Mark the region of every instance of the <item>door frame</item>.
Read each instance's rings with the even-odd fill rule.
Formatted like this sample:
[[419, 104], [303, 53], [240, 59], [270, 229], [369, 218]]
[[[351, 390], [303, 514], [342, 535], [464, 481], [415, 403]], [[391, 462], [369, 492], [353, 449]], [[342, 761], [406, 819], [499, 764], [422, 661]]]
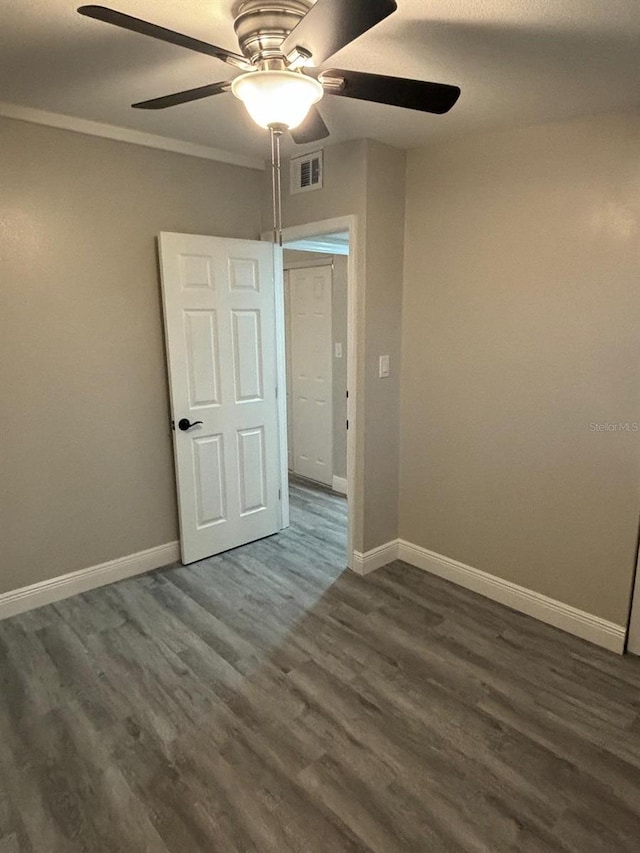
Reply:
[[[281, 520], [282, 528], [289, 526], [290, 517], [288, 489], [288, 469], [286, 387], [285, 316], [284, 287], [283, 249], [288, 243], [346, 231], [349, 235], [349, 250], [347, 270], [347, 382], [348, 389], [347, 416], [349, 426], [347, 436], [347, 495], [348, 521], [347, 568], [353, 566], [355, 532], [354, 528], [361, 497], [357, 492], [356, 455], [358, 380], [357, 360], [359, 315], [358, 308], [358, 263], [361, 250], [358, 233], [358, 217], [354, 214], [282, 228], [283, 247], [274, 245], [277, 373], [279, 390], [278, 398], [280, 433], [281, 491]], [[262, 232], [261, 239], [268, 242], [273, 241], [273, 230]]]
[[626, 640], [626, 650], [636, 655], [640, 655], [640, 526], [639, 528], [636, 543], [636, 556], [634, 576], [631, 588], [631, 597]]

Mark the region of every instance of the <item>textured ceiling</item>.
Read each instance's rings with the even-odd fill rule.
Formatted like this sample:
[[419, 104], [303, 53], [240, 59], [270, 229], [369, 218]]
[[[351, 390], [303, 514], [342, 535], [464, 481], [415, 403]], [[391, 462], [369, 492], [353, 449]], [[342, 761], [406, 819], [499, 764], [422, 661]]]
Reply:
[[[593, 113], [640, 110], [640, 0], [398, 0], [399, 11], [334, 57], [331, 63], [341, 67], [461, 85], [462, 97], [449, 115], [437, 117], [395, 108], [326, 96], [320, 106], [334, 141], [367, 137], [405, 148], [418, 146], [437, 136], [467, 133], [477, 128], [527, 124]], [[266, 133], [253, 126], [240, 103], [229, 94], [155, 113], [132, 111], [130, 103], [232, 77], [235, 71], [222, 62], [79, 16], [73, 0], [1, 0], [0, 5], [0, 100], [144, 131], [249, 155], [265, 155], [267, 146]], [[107, 0], [105, 5], [237, 51], [230, 0]]]

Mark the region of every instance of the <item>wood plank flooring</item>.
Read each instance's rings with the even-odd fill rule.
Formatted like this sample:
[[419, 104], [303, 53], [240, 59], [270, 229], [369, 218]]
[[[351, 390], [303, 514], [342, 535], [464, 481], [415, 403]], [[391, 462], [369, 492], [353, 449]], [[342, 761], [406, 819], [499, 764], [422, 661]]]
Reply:
[[0, 622], [0, 853], [225, 853], [229, 851], [323, 853], [436, 853], [440, 851], [618, 853], [640, 850], [640, 659], [620, 658], [398, 562], [364, 579], [344, 571], [345, 507], [343, 499], [296, 483], [292, 488], [292, 527], [282, 534], [190, 567], [171, 567]]

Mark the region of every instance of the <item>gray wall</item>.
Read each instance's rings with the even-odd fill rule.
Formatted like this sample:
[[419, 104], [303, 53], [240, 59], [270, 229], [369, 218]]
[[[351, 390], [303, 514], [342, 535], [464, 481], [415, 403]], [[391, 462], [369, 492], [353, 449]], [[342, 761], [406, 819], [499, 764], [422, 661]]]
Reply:
[[[397, 537], [399, 428], [399, 411], [401, 308], [404, 226], [405, 152], [366, 139], [325, 147], [324, 185], [322, 190], [291, 196], [285, 180], [283, 199], [283, 219], [285, 227], [309, 223], [351, 214], [358, 217], [358, 243], [355, 261], [358, 286], [358, 384], [356, 444], [356, 493], [353, 497], [354, 519], [354, 547], [359, 551], [366, 551]], [[270, 188], [265, 175], [263, 198], [263, 230], [269, 229], [271, 224]], [[377, 378], [379, 354], [391, 354], [392, 376], [382, 381]]]
[[[347, 309], [348, 257], [316, 252], [306, 252], [295, 250], [285, 250], [283, 254], [285, 271], [295, 267], [300, 267], [305, 265], [332, 264], [332, 396], [333, 418], [333, 475], [342, 478], [347, 477], [347, 432], [346, 428], [347, 410], [347, 323], [348, 313]], [[335, 358], [335, 343], [342, 344], [342, 358]], [[292, 415], [289, 407], [289, 421]]]
[[[365, 432], [365, 460], [364, 483], [366, 512], [364, 520], [364, 539], [367, 550], [396, 539], [398, 534], [401, 348], [404, 231], [405, 227], [405, 197], [406, 153], [371, 141], [368, 146], [367, 181], [365, 327], [366, 346], [364, 391], [366, 411]], [[390, 378], [379, 379], [379, 355], [390, 355]]]
[[[640, 228], [639, 118], [604, 117], [452, 141], [409, 153], [404, 231], [405, 153], [365, 140], [325, 148], [326, 189], [283, 199], [286, 226], [356, 213], [361, 241], [356, 271], [360, 288], [356, 548], [363, 551], [399, 536], [623, 625], [629, 601], [640, 498], [640, 441], [636, 432], [593, 431], [590, 424], [640, 422], [639, 328]], [[0, 118], [0, 419], [5, 452], [0, 455], [1, 592], [171, 541], [177, 529], [155, 235], [164, 230], [254, 238], [269, 225], [269, 193], [262, 176], [254, 171]], [[392, 377], [377, 379], [378, 355], [391, 355]], [[403, 324], [401, 407], [400, 397], [400, 320]], [[263, 188], [262, 223], [254, 197]]]
[[640, 422], [640, 118], [607, 117], [484, 135], [409, 153], [404, 295], [400, 533], [402, 538], [620, 624], [626, 623], [640, 500], [640, 433], [593, 431], [589, 424]]
[[0, 118], [0, 415], [2, 436], [0, 514], [0, 593], [177, 539], [176, 506], [155, 237], [161, 230], [259, 238], [261, 215], [254, 202], [263, 177], [256, 171]]

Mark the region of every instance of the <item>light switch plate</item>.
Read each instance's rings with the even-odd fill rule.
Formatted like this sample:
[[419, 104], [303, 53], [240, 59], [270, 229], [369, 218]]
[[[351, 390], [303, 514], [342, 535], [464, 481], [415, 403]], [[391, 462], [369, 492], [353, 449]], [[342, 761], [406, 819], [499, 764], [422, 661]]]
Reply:
[[383, 355], [379, 357], [379, 378], [388, 378], [390, 375], [390, 360], [389, 355]]

